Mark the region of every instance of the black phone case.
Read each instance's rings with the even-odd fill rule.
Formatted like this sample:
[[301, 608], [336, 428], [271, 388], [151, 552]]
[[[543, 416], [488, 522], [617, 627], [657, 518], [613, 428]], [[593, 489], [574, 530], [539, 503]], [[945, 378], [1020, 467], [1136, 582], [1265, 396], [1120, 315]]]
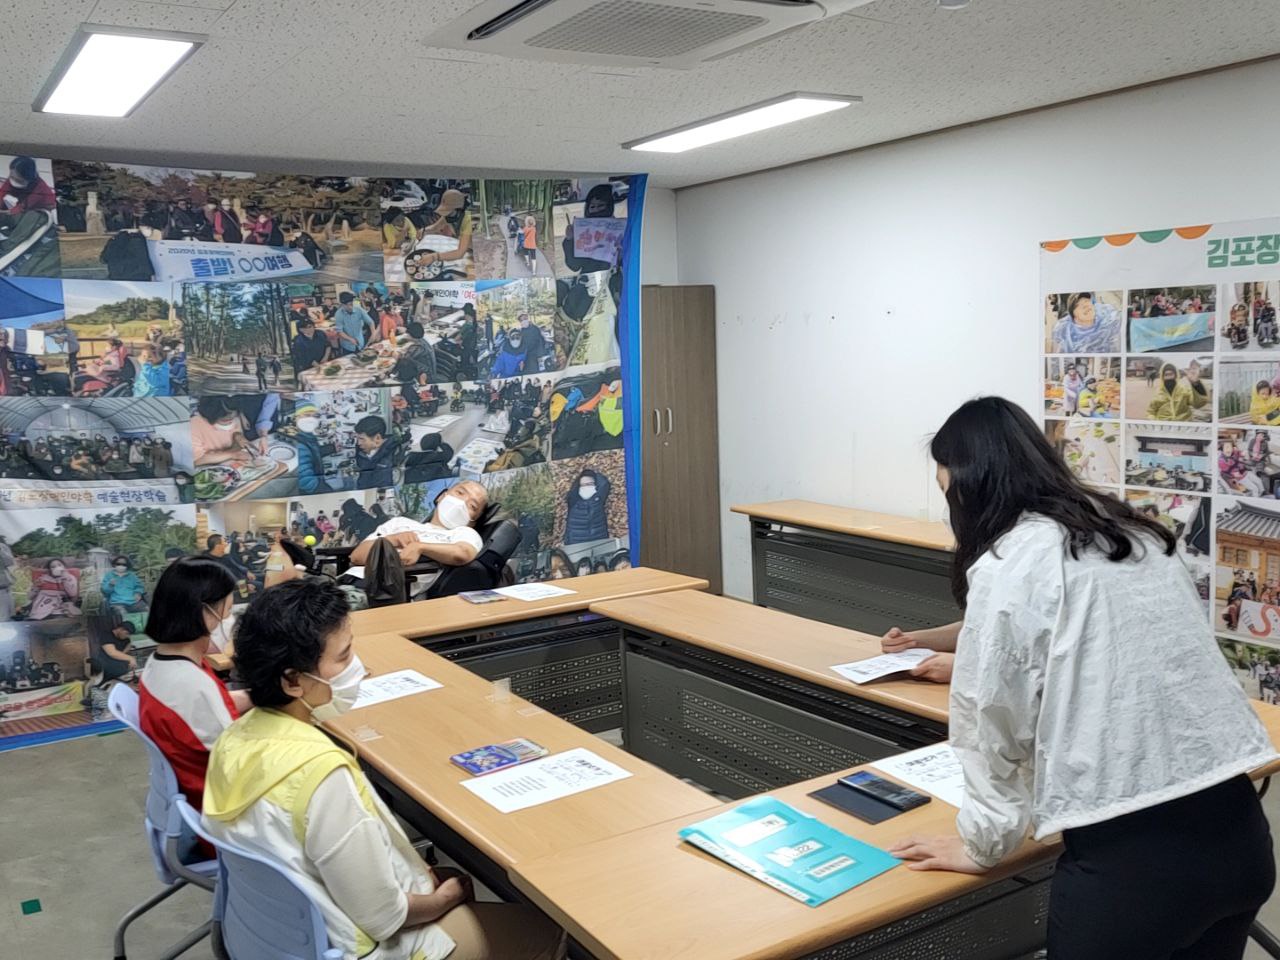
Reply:
[[846, 812], [868, 823], [874, 824], [882, 822], [897, 816], [904, 812], [884, 802], [838, 783], [808, 794], [812, 797]]

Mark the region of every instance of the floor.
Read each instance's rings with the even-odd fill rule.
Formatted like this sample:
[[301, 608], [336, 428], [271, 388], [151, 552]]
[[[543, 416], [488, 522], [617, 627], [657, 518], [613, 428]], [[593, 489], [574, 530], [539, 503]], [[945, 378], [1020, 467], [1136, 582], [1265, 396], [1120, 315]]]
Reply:
[[[109, 957], [112, 933], [120, 914], [158, 889], [140, 829], [146, 765], [142, 748], [130, 734], [113, 734], [0, 754], [0, 951], [6, 960], [86, 960]], [[164, 948], [208, 919], [209, 894], [187, 888], [136, 922], [131, 929], [128, 944], [132, 960], [154, 960]], [[1263, 910], [1262, 921], [1280, 932], [1280, 894]], [[1264, 802], [1273, 822], [1280, 824], [1280, 792], [1277, 788]], [[206, 940], [182, 956], [188, 960], [214, 960]], [[1265, 955], [1251, 944], [1246, 960], [1265, 960]], [[23, 902], [39, 900], [39, 912], [23, 913]]]

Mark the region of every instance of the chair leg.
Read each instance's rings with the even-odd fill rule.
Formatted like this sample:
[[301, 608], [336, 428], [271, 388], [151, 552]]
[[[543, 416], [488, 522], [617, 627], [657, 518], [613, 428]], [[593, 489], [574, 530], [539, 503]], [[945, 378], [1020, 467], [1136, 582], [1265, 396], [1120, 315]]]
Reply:
[[1280, 941], [1264, 926], [1259, 922], [1255, 920], [1250, 929], [1250, 937], [1269, 957], [1280, 959]]
[[213, 923], [209, 921], [194, 930], [160, 956], [160, 960], [174, 960], [190, 949], [210, 934]]
[[131, 909], [123, 916], [114, 933], [114, 960], [126, 960], [125, 935], [127, 928], [133, 921], [159, 904], [185, 886], [186, 880], [178, 880], [173, 884], [164, 888], [147, 900]]

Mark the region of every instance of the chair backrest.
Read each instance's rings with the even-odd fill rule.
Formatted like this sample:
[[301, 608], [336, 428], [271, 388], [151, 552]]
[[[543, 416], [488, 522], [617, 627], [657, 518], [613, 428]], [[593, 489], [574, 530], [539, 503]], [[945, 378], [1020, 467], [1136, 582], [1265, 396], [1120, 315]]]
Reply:
[[474, 561], [461, 566], [444, 568], [427, 592], [428, 599], [455, 595], [463, 591], [489, 589], [502, 585], [503, 573], [507, 563], [518, 547], [522, 538], [518, 525], [510, 519], [491, 521], [480, 530], [483, 541], [481, 550]]
[[231, 960], [341, 960], [342, 950], [330, 947], [323, 916], [319, 908], [285, 871], [270, 859], [214, 837], [204, 829], [200, 816], [183, 798], [175, 801], [180, 816], [194, 833], [213, 846], [219, 856], [218, 904], [214, 914], [220, 918], [222, 943]]
[[178, 824], [172, 805], [173, 798], [180, 795], [176, 776], [170, 763], [153, 741], [142, 731], [139, 718], [139, 699], [137, 693], [125, 683], [114, 683], [108, 698], [108, 709], [114, 717], [129, 726], [143, 743], [148, 755], [149, 768], [148, 789], [145, 806], [145, 829], [155, 868], [162, 883], [172, 884], [178, 877], [166, 862], [164, 855], [165, 841], [168, 831], [176, 829]]

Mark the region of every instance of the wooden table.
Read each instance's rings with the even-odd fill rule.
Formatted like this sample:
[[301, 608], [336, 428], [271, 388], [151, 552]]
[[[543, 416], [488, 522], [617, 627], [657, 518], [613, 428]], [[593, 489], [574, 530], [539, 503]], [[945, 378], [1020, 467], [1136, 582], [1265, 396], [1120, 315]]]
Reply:
[[[513, 691], [591, 732], [615, 729], [622, 725], [622, 673], [616, 626], [587, 610], [592, 602], [676, 590], [704, 590], [707, 581], [647, 568], [635, 568], [557, 581], [573, 594], [534, 602], [513, 600], [477, 605], [455, 597], [397, 605], [352, 613], [354, 635], [393, 633], [405, 636], [489, 679], [509, 678]], [[205, 657], [215, 670], [230, 670], [232, 651]]]
[[960, 618], [950, 592], [952, 535], [943, 524], [801, 500], [784, 500], [732, 506], [731, 511], [749, 516], [751, 525], [754, 600], [758, 604], [879, 635], [896, 625], [908, 630], [940, 625]]
[[948, 687], [899, 677], [858, 686], [834, 673], [830, 666], [880, 654], [879, 638], [694, 590], [671, 593], [594, 603], [590, 609], [621, 625], [624, 687], [623, 712], [625, 742], [631, 752], [734, 798], [744, 796], [946, 739]]
[[[511, 892], [505, 873], [514, 864], [675, 817], [719, 808], [720, 801], [515, 695], [502, 696], [490, 682], [396, 634], [358, 636], [354, 648], [373, 675], [411, 668], [443, 684], [443, 688], [356, 710], [326, 725], [330, 731], [353, 747], [373, 780], [389, 797], [393, 809], [497, 890]], [[541, 806], [503, 815], [460, 785], [470, 778], [448, 759], [457, 752], [515, 737], [527, 737], [555, 753], [583, 746], [633, 773], [630, 778]]]
[[[930, 960], [1005, 960], [1043, 947], [1049, 866], [1056, 849], [1028, 842], [996, 871], [982, 877], [912, 871], [901, 865], [816, 908], [807, 907], [680, 841], [678, 830], [716, 813], [712, 811], [680, 817], [632, 832], [516, 864], [511, 874], [517, 888], [601, 960], [787, 960], [804, 957], [855, 958], [858, 937], [877, 932], [865, 942], [901, 946], [901, 950], [873, 956]], [[883, 849], [909, 833], [953, 833], [956, 809], [938, 800], [878, 825], [870, 825], [806, 795], [833, 782], [843, 771], [769, 792], [771, 796], [815, 817], [837, 830]], [[848, 953], [816, 952], [852, 941]]]

